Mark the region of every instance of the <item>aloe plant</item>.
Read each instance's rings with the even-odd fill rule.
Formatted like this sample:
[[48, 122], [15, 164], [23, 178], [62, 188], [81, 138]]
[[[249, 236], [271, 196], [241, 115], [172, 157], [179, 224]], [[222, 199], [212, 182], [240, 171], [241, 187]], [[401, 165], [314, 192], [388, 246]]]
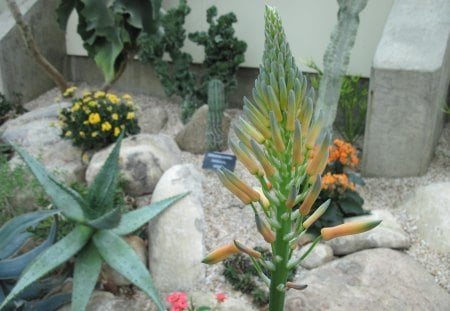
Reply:
[[271, 260], [266, 260], [260, 251], [248, 247], [236, 240], [225, 245], [207, 255], [202, 262], [209, 264], [217, 263], [236, 253], [243, 253], [248, 255], [263, 282], [269, 287], [269, 311], [284, 311], [285, 294], [288, 289], [306, 289], [306, 284], [296, 284], [288, 281], [288, 276], [312, 250], [319, 241], [332, 239], [339, 236], [364, 232], [378, 225], [380, 221], [353, 223], [322, 229], [321, 234], [310, 245], [304, 255], [296, 256], [294, 251], [300, 247], [308, 233], [308, 228], [325, 212], [329, 205], [329, 200], [311, 214], [311, 209], [321, 190], [321, 175], [327, 163], [330, 135], [328, 131], [322, 129], [322, 115], [316, 112], [313, 89], [308, 89], [306, 79], [296, 65], [287, 41], [278, 12], [274, 8], [266, 7], [265, 24], [265, 47], [262, 66], [253, 91], [253, 101], [244, 98], [244, 116], [234, 128], [238, 141], [231, 141], [230, 145], [237, 158], [260, 183], [260, 188], [254, 188], [247, 184], [235, 174], [225, 168], [218, 170], [218, 176], [224, 186], [254, 211], [256, 227], [266, 242], [270, 244], [272, 252]]
[[121, 237], [132, 233], [166, 208], [187, 194], [180, 194], [127, 213], [122, 214], [119, 206], [114, 205], [114, 193], [118, 180], [118, 160], [122, 136], [121, 136], [93, 182], [89, 188], [87, 196], [83, 197], [74, 190], [60, 183], [38, 162], [17, 146], [13, 146], [42, 185], [54, 204], [68, 220], [76, 223], [75, 228], [63, 238], [40, 254], [27, 268], [21, 276], [16, 284], [0, 306], [0, 311], [30, 285], [70, 259], [75, 255], [75, 263], [73, 280], [72, 311], [84, 310], [94, 289], [101, 270], [101, 263], [105, 262], [142, 290], [152, 299], [159, 310], [165, 310], [164, 305], [158, 295], [149, 272], [136, 253]]
[[[51, 210], [47, 211], [39, 211], [21, 215], [10, 220], [0, 228], [0, 303], [2, 303], [21, 274], [24, 270], [37, 256], [54, 243], [56, 237], [57, 227], [56, 221], [53, 223], [48, 236], [42, 243], [27, 252], [16, 256], [16, 253], [24, 247], [33, 234], [26, 230], [30, 227], [34, 226], [41, 221], [56, 214], [58, 210]], [[12, 309], [16, 306], [19, 306], [25, 310], [55, 310], [70, 301], [70, 294], [58, 294], [43, 299], [42, 297], [62, 282], [58, 280], [52, 279], [40, 282], [35, 282], [25, 291], [20, 294], [14, 301], [14, 305], [8, 305], [6, 309]]]

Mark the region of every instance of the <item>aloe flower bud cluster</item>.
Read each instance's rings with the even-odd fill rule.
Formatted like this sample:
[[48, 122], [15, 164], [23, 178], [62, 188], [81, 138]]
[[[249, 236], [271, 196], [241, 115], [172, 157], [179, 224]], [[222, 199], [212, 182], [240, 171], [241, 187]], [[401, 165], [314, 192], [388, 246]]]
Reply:
[[[239, 141], [231, 141], [230, 146], [237, 158], [260, 183], [261, 187], [252, 188], [232, 172], [224, 168], [220, 169], [218, 175], [223, 184], [245, 204], [250, 205], [254, 212], [257, 229], [266, 241], [271, 244], [273, 259], [266, 262], [259, 253], [237, 241], [225, 245], [206, 256], [203, 262], [209, 264], [216, 263], [238, 252], [248, 254], [260, 276], [270, 289], [270, 297], [269, 310], [283, 310], [286, 289], [304, 289], [306, 285], [287, 282], [288, 271], [299, 265], [321, 239], [329, 240], [335, 237], [367, 231], [379, 224], [380, 221], [354, 224], [346, 224], [333, 228], [324, 228], [303, 256], [297, 258], [294, 253], [306, 236], [308, 228], [325, 212], [329, 205], [329, 201], [323, 204], [310, 216], [311, 209], [321, 190], [321, 175], [327, 163], [330, 140], [330, 133], [322, 131], [322, 116], [315, 106], [315, 96], [313, 87], [308, 89], [306, 78], [296, 65], [285, 36], [280, 17], [275, 9], [266, 6], [265, 21], [265, 48], [260, 72], [253, 89], [253, 100], [244, 98], [244, 115], [234, 129]], [[263, 273], [264, 268], [270, 272], [270, 277]], [[310, 152], [315, 150], [313, 159], [310, 159]]]

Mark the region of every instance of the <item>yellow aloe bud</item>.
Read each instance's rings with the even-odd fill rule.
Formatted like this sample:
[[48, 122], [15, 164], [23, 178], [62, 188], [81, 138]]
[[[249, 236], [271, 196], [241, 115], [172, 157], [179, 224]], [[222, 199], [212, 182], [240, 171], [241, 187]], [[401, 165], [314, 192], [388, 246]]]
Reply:
[[239, 140], [243, 143], [249, 148], [251, 149], [252, 148], [250, 142], [250, 137], [247, 136], [238, 125], [235, 124], [234, 127], [234, 131]]
[[252, 138], [250, 141], [252, 149], [257, 159], [260, 163], [264, 170], [265, 174], [268, 178], [272, 177], [275, 173], [275, 169], [265, 156], [264, 153], [258, 145]]
[[265, 126], [263, 121], [260, 119], [261, 117], [256, 115], [247, 105], [244, 105], [244, 114], [246, 117], [259, 132], [263, 135], [265, 139], [269, 139], [271, 137], [271, 133], [268, 127]]
[[296, 166], [303, 164], [304, 158], [303, 149], [303, 145], [301, 133], [301, 126], [299, 121], [295, 119], [295, 126], [293, 140], [293, 157], [292, 162], [293, 160], [293, 165]]
[[224, 177], [228, 180], [235, 186], [243, 192], [254, 202], [260, 201], [259, 200], [259, 193], [245, 183], [231, 171], [224, 167], [223, 166], [220, 170]]
[[242, 130], [246, 133], [256, 141], [261, 144], [263, 144], [265, 141], [266, 140], [264, 136], [252, 125], [244, 119], [241, 117], [240, 116], [239, 120], [242, 127]]
[[202, 261], [202, 263], [207, 264], [214, 264], [219, 262], [235, 254], [240, 252], [240, 251], [236, 246], [234, 242], [232, 242], [217, 249], [208, 254]]
[[250, 256], [258, 259], [262, 257], [261, 253], [255, 250], [244, 245], [238, 241], [236, 240], [234, 240], [234, 244], [237, 249], [241, 252], [246, 254]]
[[255, 214], [255, 220], [258, 231], [263, 237], [266, 242], [268, 243], [272, 243], [274, 242], [276, 238], [274, 233], [271, 229], [270, 226], [263, 216], [262, 218], [259, 214]]
[[220, 169], [218, 171], [218, 175], [219, 179], [226, 188], [235, 195], [245, 204], [249, 204], [253, 201], [252, 200], [249, 196], [230, 181]]
[[306, 146], [309, 150], [313, 148], [318, 137], [322, 129], [322, 119], [319, 112], [315, 117], [312, 123], [312, 125], [310, 129], [309, 128], [308, 136], [306, 139]]
[[290, 90], [288, 99], [287, 112], [287, 118], [285, 127], [286, 129], [287, 130], [291, 132], [294, 131], [295, 127], [296, 115], [296, 105], [295, 94], [293, 90]]
[[296, 198], [298, 192], [297, 188], [295, 184], [294, 183], [291, 187], [288, 197], [285, 204], [287, 208], [293, 208], [295, 204]]
[[236, 156], [238, 160], [242, 163], [252, 175], [255, 175], [260, 177], [264, 175], [264, 173], [260, 167], [258, 165], [251, 155], [250, 152], [241, 141], [238, 146], [235, 142], [230, 140], [229, 144], [233, 152]]
[[364, 221], [348, 223], [343, 224], [333, 227], [327, 227], [321, 229], [321, 235], [323, 240], [327, 241], [337, 237], [356, 234], [365, 232], [370, 230], [377, 226], [381, 223], [381, 220], [373, 220], [371, 221]]
[[265, 112], [261, 110], [256, 106], [248, 99], [244, 95], [244, 108], [247, 107], [257, 118], [265, 127], [269, 127], [269, 121], [264, 113]]
[[261, 188], [257, 187], [253, 187], [254, 190], [258, 192], [260, 197], [259, 202], [261, 205], [265, 210], [268, 210], [270, 206], [270, 202], [269, 201], [265, 195]]
[[330, 204], [331, 200], [332, 199], [328, 199], [328, 200], [319, 206], [314, 212], [303, 224], [304, 229], [306, 230], [318, 219], [325, 213]]
[[[286, 83], [284, 77], [284, 71], [280, 76], [279, 81], [279, 85], [280, 101], [280, 105], [281, 109], [286, 110], [286, 108], [288, 104], [288, 95]], [[283, 70], [281, 66], [280, 70]]]
[[302, 126], [301, 131], [302, 129], [302, 137], [305, 138], [305, 137], [308, 132], [311, 121], [311, 120], [313, 113], [313, 103], [311, 99], [307, 97], [306, 102], [303, 106], [304, 106], [304, 109], [302, 109], [300, 115], [299, 120]]
[[307, 171], [306, 169], [307, 174], [312, 175], [321, 174], [326, 165], [328, 160], [329, 150], [329, 145], [331, 141], [331, 135], [328, 133], [326, 133], [324, 138], [317, 153], [314, 157], [312, 161], [308, 164]]
[[286, 284], [286, 288], [288, 289], [303, 290], [307, 288], [307, 285], [305, 284], [296, 284], [292, 282], [287, 282]]
[[313, 185], [309, 190], [302, 204], [299, 209], [299, 212], [304, 216], [308, 215], [312, 206], [320, 193], [321, 189], [321, 177], [322, 176], [318, 175]]
[[278, 99], [276, 95], [274, 90], [270, 84], [268, 87], [267, 85], [267, 90], [269, 97], [270, 110], [273, 111], [277, 121], [280, 122], [282, 121], [282, 114], [280, 108], [280, 104]]
[[270, 127], [274, 144], [277, 151], [281, 153], [285, 150], [285, 146], [282, 138], [280, 129], [274, 113], [271, 111], [269, 114]]

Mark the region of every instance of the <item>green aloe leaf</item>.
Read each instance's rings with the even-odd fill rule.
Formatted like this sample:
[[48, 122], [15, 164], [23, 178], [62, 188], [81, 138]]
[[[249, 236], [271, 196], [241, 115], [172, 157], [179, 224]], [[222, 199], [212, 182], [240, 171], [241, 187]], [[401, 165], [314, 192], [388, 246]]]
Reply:
[[6, 258], [7, 258], [13, 255], [24, 245], [26, 241], [32, 237], [34, 235], [30, 232], [22, 232], [15, 236], [14, 240], [13, 240], [3, 248], [0, 251], [0, 260]]
[[19, 154], [43, 187], [46, 193], [49, 195], [56, 207], [60, 209], [65, 216], [78, 222], [82, 222], [84, 220], [83, 207], [85, 203], [81, 196], [73, 190], [65, 186], [56, 180], [38, 161], [33, 158], [26, 152], [17, 146], [13, 145], [14, 148]]
[[0, 279], [15, 279], [19, 277], [19, 276], [29, 263], [41, 253], [46, 249], [51, 246], [54, 242], [56, 237], [57, 227], [57, 221], [53, 222], [53, 223], [48, 236], [46, 240], [36, 247], [29, 251], [19, 256], [13, 258], [0, 261]]
[[88, 220], [87, 219], [86, 224], [97, 229], [109, 229], [117, 227], [117, 226], [120, 222], [121, 218], [121, 212], [119, 206], [96, 219], [92, 220]]
[[120, 237], [109, 230], [100, 230], [93, 235], [92, 239], [103, 259], [115, 270], [128, 279], [128, 280], [141, 289], [151, 298], [160, 310], [164, 311], [165, 308], [158, 295], [149, 272], [138, 256], [130, 246]]
[[94, 244], [91, 241], [77, 256], [75, 262], [73, 286], [72, 303], [72, 311], [81, 310], [79, 311], [85, 310], [90, 298], [91, 294], [95, 287], [101, 268], [102, 259]]
[[[28, 228], [38, 223], [43, 220], [56, 214], [60, 211], [56, 210], [49, 210], [47, 211], [40, 211], [29, 213], [23, 214], [12, 219], [5, 223], [0, 229], [0, 259], [8, 257], [14, 253], [13, 248], [17, 249], [16, 245], [13, 247], [11, 246], [16, 243], [15, 239], [19, 236], [19, 242], [23, 243], [23, 238], [25, 238], [20, 235]], [[20, 244], [19, 247], [20, 248], [22, 244]]]
[[71, 258], [75, 254], [82, 249], [92, 235], [93, 229], [87, 226], [79, 225], [73, 229], [70, 233], [51, 247], [42, 252], [25, 270], [16, 284], [9, 294], [0, 306], [0, 310], [10, 302], [26, 288], [33, 283], [57, 267]]
[[165, 209], [181, 199], [189, 193], [187, 192], [182, 194], [176, 195], [148, 205], [127, 213], [123, 215], [119, 224], [116, 228], [111, 231], [118, 235], [126, 235], [131, 233], [135, 231], [152, 219]]
[[96, 212], [98, 217], [113, 209], [115, 192], [117, 185], [117, 180], [118, 162], [120, 149], [123, 133], [122, 133], [107, 159], [93, 181], [89, 188], [88, 201], [90, 208]]

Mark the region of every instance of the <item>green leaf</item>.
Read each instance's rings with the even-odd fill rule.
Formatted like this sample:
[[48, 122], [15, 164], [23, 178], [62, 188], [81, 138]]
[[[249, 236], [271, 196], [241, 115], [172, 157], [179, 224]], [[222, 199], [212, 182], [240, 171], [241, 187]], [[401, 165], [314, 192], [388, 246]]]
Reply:
[[72, 219], [78, 222], [82, 222], [84, 220], [83, 207], [85, 203], [81, 196], [73, 190], [63, 185], [54, 178], [38, 161], [33, 158], [26, 152], [17, 146], [13, 145], [14, 149], [17, 151], [24, 161], [29, 167], [39, 182], [43, 187], [45, 191], [50, 197], [57, 208], [61, 209], [62, 213], [68, 218]]
[[[0, 259], [2, 259], [11, 255], [12, 255], [10, 247], [11, 245], [18, 236], [21, 237], [19, 234], [23, 232], [28, 228], [36, 224], [45, 219], [54, 215], [60, 211], [57, 210], [50, 210], [46, 211], [39, 211], [20, 215], [10, 220], [3, 225], [0, 229]], [[18, 239], [22, 242], [22, 238]]]
[[102, 259], [94, 244], [91, 241], [77, 256], [75, 262], [73, 285], [72, 304], [72, 311], [80, 310], [81, 311], [85, 309], [89, 301], [89, 299], [95, 287], [99, 275], [101, 271], [101, 267]]
[[111, 82], [115, 76], [116, 61], [118, 57], [121, 53], [123, 49], [123, 43], [116, 40], [114, 41], [105, 42], [96, 44], [95, 49], [95, 53], [94, 60], [104, 75], [105, 81], [107, 83]]
[[116, 143], [102, 167], [96, 176], [92, 184], [90, 185], [87, 200], [91, 209], [97, 213], [97, 217], [113, 209], [115, 193], [117, 186], [117, 181], [118, 161], [123, 133], [122, 133]]
[[160, 0], [147, 1], [137, 0], [116, 0], [115, 4], [116, 8], [116, 12], [128, 15], [127, 22], [132, 26], [149, 34], [151, 34], [157, 31], [157, 21], [159, 17], [158, 11], [159, 12], [161, 4]]
[[79, 225], [73, 229], [70, 233], [51, 247], [47, 249], [36, 258], [26, 269], [12, 290], [0, 306], [0, 310], [10, 302], [26, 288], [33, 283], [60, 265], [68, 260], [80, 250], [82, 249], [93, 233], [93, 229], [83, 225]]
[[87, 219], [86, 224], [97, 229], [109, 229], [117, 227], [117, 226], [120, 222], [121, 218], [121, 212], [119, 206], [96, 219], [92, 220], [88, 220]]
[[212, 310], [210, 307], [206, 306], [201, 306], [197, 308], [196, 311], [208, 311]]
[[77, 0], [62, 0], [56, 10], [57, 16], [57, 21], [60, 28], [64, 31], [66, 30], [68, 20], [71, 13], [75, 7]]
[[15, 279], [19, 277], [19, 276], [29, 263], [41, 253], [46, 249], [51, 246], [54, 242], [56, 237], [57, 227], [57, 223], [58, 222], [54, 221], [51, 228], [47, 239], [36, 247], [29, 251], [19, 256], [13, 258], [2, 260], [0, 262], [0, 279]]
[[131, 233], [135, 231], [156, 216], [166, 208], [170, 206], [181, 199], [189, 193], [187, 192], [182, 194], [176, 195], [137, 209], [133, 211], [127, 213], [123, 215], [119, 224], [116, 228], [111, 231], [118, 235], [126, 235]]
[[100, 230], [93, 235], [93, 241], [103, 259], [115, 270], [128, 279], [128, 280], [141, 289], [151, 298], [160, 310], [164, 311], [165, 307], [158, 295], [149, 272], [138, 256], [130, 246], [119, 236], [109, 230]]
[[340, 207], [342, 211], [346, 217], [351, 216], [356, 216], [366, 214], [362, 207], [364, 200], [360, 197], [358, 193], [350, 190], [347, 190], [344, 194], [340, 196], [339, 200], [337, 202]]

